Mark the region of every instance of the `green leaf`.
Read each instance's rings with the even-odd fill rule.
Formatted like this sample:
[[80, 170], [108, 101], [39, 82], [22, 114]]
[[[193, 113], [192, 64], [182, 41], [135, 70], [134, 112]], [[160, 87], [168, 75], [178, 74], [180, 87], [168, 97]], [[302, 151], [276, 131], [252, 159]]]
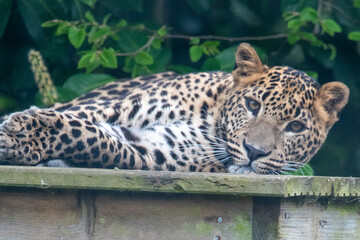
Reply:
[[80, 0], [80, 1], [89, 6], [93, 8], [95, 5], [97, 1], [98, 0]]
[[82, 68], [86, 68], [86, 73], [89, 73], [96, 69], [100, 64], [100, 60], [96, 51], [92, 51], [82, 56], [78, 63], [78, 69]]
[[15, 99], [11, 97], [7, 96], [4, 95], [0, 93], [0, 113], [3, 113], [7, 111], [12, 110], [16, 107], [17, 103]]
[[220, 64], [220, 70], [224, 71], [231, 72], [234, 67], [235, 63], [235, 54], [237, 47], [238, 46], [232, 46], [232, 47], [225, 49], [215, 56], [215, 60], [216, 58]]
[[118, 27], [125, 27], [127, 25], [127, 21], [125, 20], [121, 20], [115, 25]]
[[220, 70], [220, 64], [218, 60], [214, 58], [208, 58], [202, 65], [201, 70], [204, 71], [209, 71]]
[[191, 45], [198, 45], [200, 43], [200, 39], [195, 37], [196, 38], [192, 38], [190, 42]]
[[353, 0], [353, 3], [354, 7], [359, 8], [360, 8], [360, 0]]
[[218, 47], [220, 43], [220, 41], [207, 41], [200, 45], [200, 46], [205, 54], [208, 55], [214, 55], [218, 53], [219, 53]]
[[311, 164], [306, 164], [302, 166], [302, 167], [295, 171], [288, 172], [285, 174], [289, 175], [293, 175], [308, 176], [314, 176], [314, 171], [310, 165]]
[[61, 23], [63, 21], [59, 20], [50, 20], [52, 21], [47, 21], [41, 24], [42, 27], [46, 28], [55, 26]]
[[348, 39], [354, 41], [360, 41], [360, 31], [352, 31], [354, 32], [350, 32], [348, 35]]
[[338, 33], [342, 31], [342, 29], [340, 25], [333, 20], [331, 19], [326, 19], [320, 22], [320, 23], [324, 32], [328, 33], [330, 36], [334, 36], [335, 33]]
[[90, 21], [90, 22], [95, 23], [96, 21], [94, 17], [91, 13], [92, 12], [88, 11], [85, 13], [85, 18]]
[[316, 10], [310, 7], [308, 7], [304, 9], [300, 12], [300, 19], [303, 21], [309, 21], [313, 23], [316, 23], [318, 19], [318, 18]]
[[61, 87], [56, 87], [56, 90], [58, 94], [58, 99], [56, 99], [60, 102], [66, 102], [71, 100], [81, 95], [74, 91]]
[[106, 36], [106, 35], [110, 34], [111, 29], [108, 27], [103, 27], [101, 28], [92, 28], [95, 30], [92, 30], [89, 34], [89, 42], [94, 42], [99, 39]]
[[157, 33], [159, 36], [163, 36], [166, 35], [167, 31], [166, 27], [164, 26], [160, 28], [157, 32]]
[[190, 56], [190, 58], [192, 62], [196, 62], [202, 57], [203, 53], [203, 51], [201, 47], [196, 45], [195, 46], [191, 46], [189, 50]]
[[117, 60], [114, 49], [112, 48], [108, 48], [110, 49], [104, 49], [100, 54], [100, 64], [105, 67], [110, 68], [117, 68], [118, 66]]
[[302, 39], [309, 40], [310, 42], [314, 42], [317, 41], [317, 37], [312, 33], [307, 32], [304, 32], [300, 33]]
[[85, 35], [86, 33], [84, 28], [80, 28], [80, 29], [75, 26], [73, 26], [69, 29], [68, 33], [68, 37], [70, 42], [75, 48], [79, 48], [83, 43], [85, 39]]
[[108, 21], [112, 14], [108, 13], [110, 14], [105, 15], [103, 19], [103, 23], [101, 24], [106, 25]]
[[286, 21], [288, 21], [298, 16], [295, 14], [293, 13], [295, 12], [291, 12], [287, 11], [289, 12], [285, 12], [282, 14], [282, 18]]
[[161, 49], [161, 44], [162, 40], [160, 39], [154, 39], [151, 46], [156, 49]]
[[60, 22], [58, 25], [58, 26], [55, 32], [55, 35], [58, 36], [65, 34], [68, 34], [68, 30], [69, 32], [70, 26], [66, 23], [68, 22]]
[[8, 20], [10, 15], [12, 4], [12, 0], [0, 0], [0, 38], [1, 38], [4, 32], [7, 25]]
[[76, 93], [79, 95], [81, 95], [94, 89], [104, 85], [115, 80], [112, 76], [105, 74], [86, 74], [80, 73], [82, 74], [77, 74], [70, 77], [66, 80], [63, 86], [64, 89], [67, 89]]
[[287, 26], [289, 30], [290, 29], [296, 31], [300, 30], [299, 29], [303, 24], [301, 20], [299, 19], [294, 19], [289, 21]]
[[290, 45], [293, 45], [294, 44], [301, 39], [300, 36], [300, 35], [297, 31], [296, 33], [292, 33], [288, 34], [288, 37], [287, 38]]
[[305, 71], [306, 73], [307, 74], [311, 77], [315, 79], [318, 79], [318, 73], [314, 71]]
[[135, 56], [135, 61], [139, 64], [146, 65], [150, 65], [154, 63], [154, 60], [152, 56], [148, 53], [144, 51], [140, 52]]

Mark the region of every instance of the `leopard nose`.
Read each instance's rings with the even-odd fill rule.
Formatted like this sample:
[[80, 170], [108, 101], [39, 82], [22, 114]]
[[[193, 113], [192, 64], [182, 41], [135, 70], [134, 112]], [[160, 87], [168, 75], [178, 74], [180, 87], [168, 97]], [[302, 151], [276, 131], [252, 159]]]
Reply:
[[247, 155], [250, 161], [250, 163], [262, 157], [265, 157], [271, 154], [271, 151], [270, 151], [266, 153], [263, 151], [254, 147], [251, 145], [246, 143], [245, 138], [243, 141], [243, 145], [247, 153]]

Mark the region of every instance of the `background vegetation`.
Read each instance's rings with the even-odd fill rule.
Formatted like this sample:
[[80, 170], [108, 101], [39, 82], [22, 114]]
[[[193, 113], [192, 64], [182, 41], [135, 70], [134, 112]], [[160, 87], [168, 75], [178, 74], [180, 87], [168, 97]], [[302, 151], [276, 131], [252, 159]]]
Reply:
[[[46, 106], [56, 101], [66, 101], [94, 88], [117, 78], [131, 77], [169, 70], [182, 73], [215, 70], [231, 71], [234, 63], [234, 48], [241, 42], [249, 42], [255, 47], [264, 62], [269, 65], [288, 65], [307, 72], [322, 84], [331, 81], [341, 81], [347, 84], [351, 90], [350, 102], [342, 114], [340, 122], [335, 125], [323, 147], [312, 162], [316, 175], [360, 176], [360, 1], [308, 0], [264, 0], [252, 1], [230, 0], [190, 0], [186, 1], [142, 0], [0, 0], [0, 114], [24, 109], [32, 105]], [[36, 49], [44, 58], [50, 77], [41, 62], [41, 56], [34, 52], [28, 56], [29, 49]], [[50, 79], [54, 81], [54, 86], [46, 86]], [[31, 70], [31, 66], [37, 73], [34, 78]], [[32, 58], [32, 66], [27, 59]]]

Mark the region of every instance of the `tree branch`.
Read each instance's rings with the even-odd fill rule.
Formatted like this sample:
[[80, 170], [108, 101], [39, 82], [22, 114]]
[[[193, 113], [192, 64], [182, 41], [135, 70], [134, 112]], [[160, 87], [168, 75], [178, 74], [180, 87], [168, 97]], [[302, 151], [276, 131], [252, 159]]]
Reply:
[[277, 34], [275, 35], [260, 36], [246, 37], [229, 37], [217, 36], [209, 35], [199, 36], [179, 35], [166, 35], [162, 37], [165, 38], [171, 38], [184, 39], [188, 39], [190, 40], [195, 38], [204, 39], [209, 39], [227, 41], [231, 42], [238, 41], [257, 41], [273, 39], [277, 39], [286, 38], [287, 36], [287, 34]]
[[117, 53], [114, 55], [119, 56], [132, 56], [136, 55], [151, 45], [154, 40], [155, 40], [156, 36], [154, 35], [152, 36], [151, 36], [147, 42], [141, 47], [137, 50], [133, 52], [127, 53]]
[[[288, 34], [280, 34], [263, 36], [245, 37], [225, 37], [221, 36], [205, 35], [201, 36], [179, 35], [167, 35], [160, 37], [156, 35], [158, 34], [154, 34], [154, 35], [150, 37], [148, 41], [141, 47], [137, 50], [133, 52], [125, 53], [117, 53], [114, 55], [119, 56], [132, 56], [136, 55], [151, 45], [153, 41], [157, 38], [170, 39], [185, 39], [190, 40], [195, 38], [202, 39], [208, 39], [226, 41], [232, 42], [237, 41], [257, 41], [273, 39], [277, 39], [286, 38]], [[154, 32], [156, 33], [156, 31], [148, 29], [142, 29], [142, 30]]]

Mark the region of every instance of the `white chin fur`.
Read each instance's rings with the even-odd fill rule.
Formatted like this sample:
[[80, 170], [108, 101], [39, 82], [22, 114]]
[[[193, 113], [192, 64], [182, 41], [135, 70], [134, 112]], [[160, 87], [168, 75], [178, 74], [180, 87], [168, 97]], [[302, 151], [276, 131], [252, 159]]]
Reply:
[[228, 167], [228, 169], [229, 173], [236, 174], [246, 174], [255, 173], [254, 169], [250, 166], [242, 166], [232, 165]]
[[45, 167], [71, 167], [71, 165], [62, 160], [58, 159], [54, 159], [56, 160], [52, 160], [42, 163], [36, 165], [36, 166]]

